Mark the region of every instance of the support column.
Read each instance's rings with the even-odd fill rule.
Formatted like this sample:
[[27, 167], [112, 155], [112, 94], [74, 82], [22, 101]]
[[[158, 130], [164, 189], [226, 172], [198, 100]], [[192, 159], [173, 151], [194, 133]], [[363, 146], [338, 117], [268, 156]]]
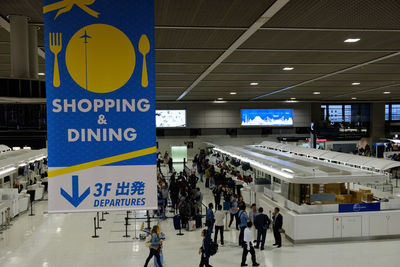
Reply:
[[29, 31], [28, 35], [29, 39], [29, 68], [30, 78], [33, 79], [38, 79], [38, 49], [37, 32], [39, 28], [39, 27], [33, 25], [29, 25]]
[[385, 136], [385, 104], [383, 103], [372, 103], [371, 106], [370, 120], [371, 124], [370, 125], [371, 148], [372, 150], [372, 143], [381, 141], [380, 138], [384, 138]]
[[16, 78], [29, 78], [29, 64], [28, 33], [28, 22], [29, 18], [25, 16], [15, 15], [9, 15], [10, 23], [10, 28], [11, 50], [11, 77]]

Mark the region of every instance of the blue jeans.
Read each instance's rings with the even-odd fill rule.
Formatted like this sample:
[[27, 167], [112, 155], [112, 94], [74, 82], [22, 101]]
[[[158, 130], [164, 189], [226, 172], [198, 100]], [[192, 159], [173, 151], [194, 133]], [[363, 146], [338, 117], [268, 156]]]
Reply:
[[213, 233], [214, 224], [213, 222], [208, 228], [208, 234], [211, 238], [212, 231]]
[[147, 258], [144, 266], [147, 267], [148, 264], [152, 257], [155, 256], [158, 264], [161, 267], [162, 267], [159, 251], [160, 250], [156, 250], [152, 248], [150, 248], [150, 252], [148, 258]]
[[203, 172], [199, 172], [200, 177], [200, 181], [203, 182], [203, 178], [204, 174]]

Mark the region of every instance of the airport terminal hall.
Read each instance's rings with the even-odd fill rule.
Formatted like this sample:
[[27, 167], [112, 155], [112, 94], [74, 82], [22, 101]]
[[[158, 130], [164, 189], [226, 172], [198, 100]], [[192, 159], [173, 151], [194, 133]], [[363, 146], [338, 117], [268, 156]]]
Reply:
[[0, 0], [0, 267], [228, 267], [239, 266], [288, 267], [400, 267], [400, 0]]

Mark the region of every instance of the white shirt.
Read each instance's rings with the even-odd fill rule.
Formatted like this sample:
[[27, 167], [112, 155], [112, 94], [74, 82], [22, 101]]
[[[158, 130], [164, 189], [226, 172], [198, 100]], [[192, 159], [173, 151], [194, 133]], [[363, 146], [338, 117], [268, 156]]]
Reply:
[[218, 210], [217, 212], [216, 210], [215, 217], [215, 225], [218, 226], [224, 226], [224, 221], [225, 215], [224, 211], [220, 210]]
[[246, 242], [247, 246], [247, 250], [250, 250], [250, 243], [253, 239], [251, 230], [249, 229], [251, 228], [246, 227], [244, 231], [244, 241]]

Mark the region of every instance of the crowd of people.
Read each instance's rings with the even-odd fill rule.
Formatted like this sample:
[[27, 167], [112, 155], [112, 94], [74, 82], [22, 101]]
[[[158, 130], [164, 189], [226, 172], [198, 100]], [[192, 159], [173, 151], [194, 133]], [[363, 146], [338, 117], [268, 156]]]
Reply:
[[[241, 185], [234, 182], [240, 180], [246, 183], [252, 183], [252, 177], [242, 175], [223, 161], [218, 159], [214, 164], [210, 164], [210, 158], [204, 150], [196, 155], [190, 168], [186, 167], [178, 174], [174, 171], [171, 158], [166, 151], [163, 158], [159, 152], [157, 156], [158, 178], [158, 200], [159, 208], [157, 212], [161, 219], [166, 219], [168, 200], [170, 200], [173, 212], [180, 215], [181, 225], [183, 229], [191, 220], [196, 219], [196, 227], [201, 227], [203, 199], [203, 195], [197, 183], [205, 183], [205, 188], [211, 190], [215, 202], [206, 205], [205, 224], [206, 228], [201, 233], [203, 240], [199, 252], [201, 256], [200, 266], [211, 267], [209, 260], [212, 254], [210, 250], [213, 244], [217, 244], [219, 235], [220, 246], [224, 246], [224, 221], [229, 220], [228, 228], [230, 228], [235, 220], [234, 228], [239, 231], [238, 246], [243, 249], [241, 266], [247, 266], [246, 261], [248, 253], [250, 253], [253, 266], [259, 266], [256, 260], [255, 249], [264, 250], [267, 231], [272, 223], [275, 241], [274, 246], [281, 248], [282, 216], [279, 212], [279, 208], [275, 208], [271, 220], [261, 207], [257, 207], [255, 203], [251, 205], [249, 212], [240, 192]], [[159, 260], [158, 250], [162, 243], [157, 234], [157, 229], [153, 229], [151, 240], [150, 253], [146, 263], [154, 256]], [[160, 167], [164, 164], [167, 165], [170, 176], [168, 182]], [[253, 238], [253, 228], [255, 228], [256, 239]], [[230, 218], [225, 218], [228, 213]], [[162, 266], [160, 261], [158, 266]], [[232, 177], [236, 177], [235, 181]]]

